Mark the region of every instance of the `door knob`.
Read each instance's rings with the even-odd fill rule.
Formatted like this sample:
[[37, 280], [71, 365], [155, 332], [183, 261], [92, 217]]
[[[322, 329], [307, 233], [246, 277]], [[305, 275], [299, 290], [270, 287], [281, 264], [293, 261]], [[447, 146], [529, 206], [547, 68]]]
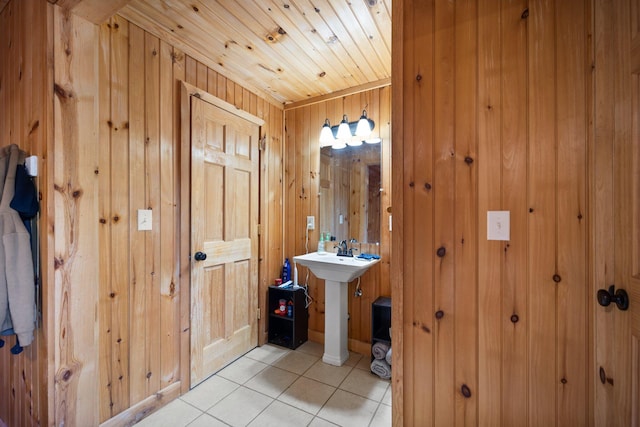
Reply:
[[598, 302], [601, 306], [605, 307], [609, 306], [612, 302], [615, 303], [618, 308], [623, 311], [627, 310], [629, 306], [629, 298], [627, 292], [623, 289], [615, 290], [615, 285], [611, 285], [608, 290], [602, 289], [598, 290], [597, 294], [597, 298]]
[[196, 261], [202, 261], [206, 260], [207, 256], [206, 253], [199, 251], [195, 253], [194, 257]]

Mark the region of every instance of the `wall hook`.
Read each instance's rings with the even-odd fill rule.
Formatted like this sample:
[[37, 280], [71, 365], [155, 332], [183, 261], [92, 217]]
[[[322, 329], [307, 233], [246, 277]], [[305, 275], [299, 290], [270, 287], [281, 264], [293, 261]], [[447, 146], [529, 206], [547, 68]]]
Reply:
[[604, 307], [609, 306], [613, 301], [620, 310], [625, 311], [629, 308], [629, 298], [627, 292], [623, 289], [615, 290], [615, 285], [611, 285], [608, 290], [604, 289], [598, 290], [597, 295], [597, 299], [599, 304]]

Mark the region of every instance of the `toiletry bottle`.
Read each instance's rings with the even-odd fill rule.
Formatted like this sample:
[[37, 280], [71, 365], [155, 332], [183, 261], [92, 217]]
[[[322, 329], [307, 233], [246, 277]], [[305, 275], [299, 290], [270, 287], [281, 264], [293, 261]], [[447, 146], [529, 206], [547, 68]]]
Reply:
[[325, 245], [324, 238], [323, 234], [325, 233], [320, 232], [320, 238], [318, 244], [317, 253], [320, 254], [324, 254], [325, 252]]
[[287, 317], [292, 318], [293, 316], [293, 301], [291, 300], [289, 300], [287, 307]]
[[283, 266], [282, 273], [282, 278], [283, 284], [291, 279], [291, 269], [290, 264], [288, 258], [286, 258]]

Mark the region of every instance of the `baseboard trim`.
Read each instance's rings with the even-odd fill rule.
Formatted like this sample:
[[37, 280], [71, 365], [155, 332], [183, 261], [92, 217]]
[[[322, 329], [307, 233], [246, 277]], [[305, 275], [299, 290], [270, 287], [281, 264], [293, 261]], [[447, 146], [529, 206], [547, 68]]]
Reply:
[[162, 390], [134, 405], [126, 410], [106, 421], [99, 426], [103, 427], [131, 426], [138, 422], [152, 413], [163, 407], [180, 396], [180, 380]]

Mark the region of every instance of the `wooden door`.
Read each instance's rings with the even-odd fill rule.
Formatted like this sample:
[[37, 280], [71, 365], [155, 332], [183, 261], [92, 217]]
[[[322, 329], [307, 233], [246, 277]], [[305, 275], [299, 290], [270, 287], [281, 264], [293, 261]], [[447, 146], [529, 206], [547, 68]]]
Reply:
[[616, 291], [625, 290], [629, 297], [629, 310], [618, 310], [615, 302], [605, 307], [595, 303], [595, 364], [594, 368], [595, 400], [595, 425], [640, 426], [640, 147], [640, 0], [625, 0], [612, 3], [601, 0], [596, 2], [595, 35], [595, 116], [594, 185], [594, 276], [596, 289], [607, 290], [613, 285]]
[[212, 104], [198, 97], [191, 96], [191, 319], [191, 383], [192, 387], [257, 345], [258, 273], [258, 145], [259, 125], [243, 117]]

